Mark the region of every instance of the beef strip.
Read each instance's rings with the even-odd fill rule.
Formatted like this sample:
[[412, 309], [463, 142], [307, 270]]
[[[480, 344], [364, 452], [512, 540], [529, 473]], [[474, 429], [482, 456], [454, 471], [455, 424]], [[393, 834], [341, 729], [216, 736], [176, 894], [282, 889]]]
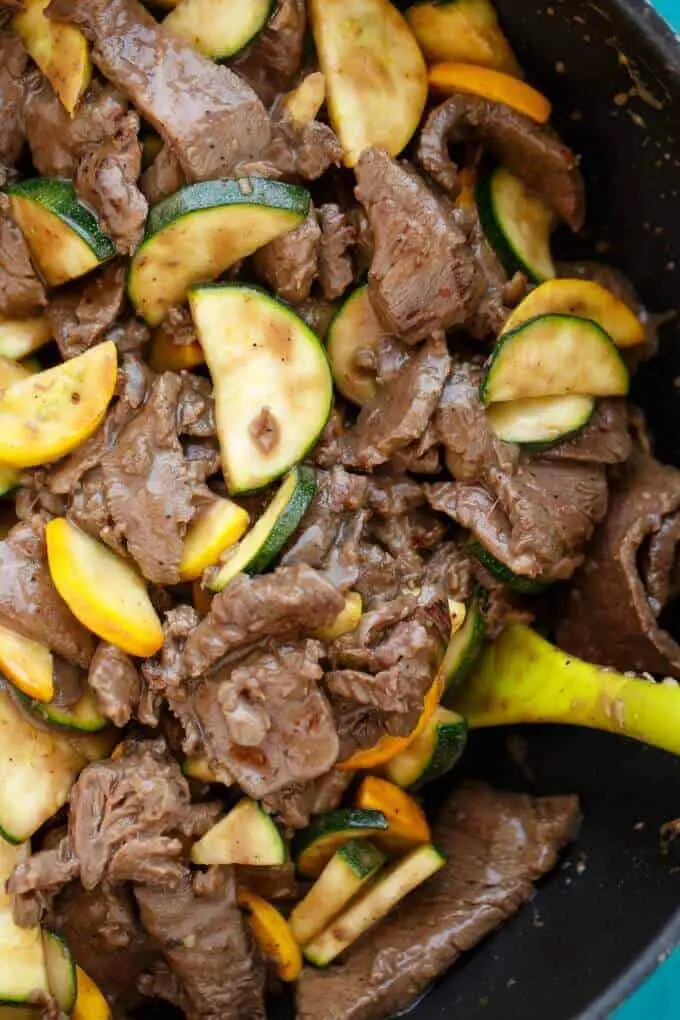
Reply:
[[141, 680], [137, 669], [132, 659], [117, 646], [103, 642], [98, 645], [91, 663], [88, 678], [89, 685], [94, 691], [99, 710], [119, 728], [124, 727], [136, 713], [141, 694]]
[[153, 703], [158, 706], [161, 697], [165, 698], [173, 714], [180, 723], [183, 731], [183, 746], [187, 755], [195, 755], [203, 752], [203, 735], [191, 701], [191, 687], [186, 683], [182, 662], [183, 651], [188, 637], [196, 628], [202, 618], [192, 606], [180, 605], [168, 612], [163, 623], [164, 641], [162, 648], [156, 657], [145, 661], [142, 666], [142, 675]]
[[0, 316], [9, 318], [33, 315], [46, 304], [45, 290], [32, 265], [29, 248], [19, 227], [12, 217], [9, 210], [9, 200], [6, 195], [0, 193]]
[[564, 610], [558, 619], [557, 640], [563, 649], [588, 660], [625, 671], [630, 669], [680, 677], [680, 645], [667, 629], [663, 612], [679, 593], [680, 471], [661, 464], [639, 448], [634, 454], [620, 483], [612, 489], [609, 513], [588, 548], [586, 562], [573, 581]]
[[29, 638], [42, 643], [58, 654], [82, 667], [87, 667], [94, 652], [94, 637], [73, 615], [54, 587], [47, 562], [43, 522], [35, 518], [16, 525], [4, 540], [0, 541], [0, 622]]
[[446, 330], [469, 320], [482, 297], [482, 280], [472, 252], [467, 244], [465, 235], [456, 222], [454, 209], [444, 197], [433, 192], [411, 167], [393, 161], [383, 149], [369, 149], [363, 153], [356, 167], [357, 182], [356, 195], [367, 213], [373, 237], [374, 251], [369, 277], [369, 293], [375, 311], [388, 331], [408, 343], [416, 343], [438, 330]]
[[100, 270], [59, 289], [48, 304], [47, 315], [62, 358], [67, 359], [80, 355], [102, 339], [121, 313], [125, 301], [126, 269], [122, 262], [113, 261]]
[[0, 28], [0, 167], [14, 167], [20, 157], [24, 141], [24, 124], [23, 107], [25, 86], [24, 77], [28, 62], [28, 55], [19, 37], [14, 33]]
[[471, 140], [482, 143], [504, 165], [540, 196], [547, 206], [576, 231], [581, 228], [584, 218], [584, 185], [578, 166], [578, 159], [549, 128], [537, 124], [522, 114], [504, 105], [465, 92], [453, 95], [429, 114], [421, 133], [417, 150], [418, 162], [454, 199], [460, 191], [459, 171], [449, 154], [449, 146]]
[[311, 297], [296, 306], [296, 312], [307, 324], [317, 336], [322, 340], [326, 338], [330, 324], [337, 310], [337, 305], [316, 297]]
[[560, 849], [575, 836], [579, 815], [578, 799], [569, 796], [534, 798], [521, 794], [496, 792], [481, 784], [467, 784], [459, 788], [441, 811], [432, 836], [447, 858], [447, 866], [408, 897], [387, 919], [349, 950], [339, 963], [322, 971], [306, 966], [296, 989], [298, 1020], [377, 1020], [400, 1012], [415, 1003], [432, 982], [462, 955], [513, 915], [534, 893], [533, 883], [555, 866]]
[[335, 134], [327, 124], [314, 120], [301, 125], [292, 121], [284, 112], [280, 115], [274, 114], [272, 125], [272, 141], [266, 155], [266, 162], [251, 168], [250, 172], [263, 174], [267, 176], [280, 176], [311, 181], [318, 179], [333, 165], [341, 165], [343, 150]]
[[47, 11], [49, 17], [80, 27], [92, 44], [92, 58], [103, 74], [130, 99], [140, 113], [160, 134], [171, 147], [188, 179], [193, 181], [233, 175], [239, 163], [261, 158], [270, 143], [271, 127], [267, 112], [254, 91], [226, 66], [215, 63], [169, 35], [137, 0], [94, 0], [84, 5], [76, 0], [53, 0]]
[[180, 376], [181, 384], [176, 417], [177, 423], [177, 429], [180, 435], [193, 437], [199, 439], [214, 439], [216, 436], [215, 407], [210, 380], [192, 374], [188, 372], [182, 372]]
[[169, 145], [164, 144], [153, 162], [142, 174], [140, 180], [140, 187], [150, 206], [153, 206], [169, 195], [181, 189], [187, 182], [180, 162]]
[[314, 815], [328, 812], [338, 808], [354, 776], [353, 772], [334, 769], [324, 775], [305, 783], [294, 783], [264, 797], [261, 804], [270, 814], [274, 815], [279, 823], [289, 830], [305, 828]]
[[545, 460], [564, 460], [611, 465], [621, 464], [628, 460], [632, 451], [632, 443], [628, 428], [628, 409], [625, 399], [614, 398], [599, 400], [588, 424], [573, 438], [567, 439], [548, 449], [542, 455]]
[[349, 211], [344, 211], [337, 203], [326, 203], [319, 208], [319, 218], [321, 229], [321, 237], [319, 251], [319, 276], [321, 289], [325, 298], [330, 301], [341, 297], [354, 280], [354, 267], [351, 251], [358, 238], [356, 223]]
[[306, 22], [305, 0], [277, 0], [276, 8], [263, 31], [248, 48], [230, 63], [234, 70], [249, 83], [267, 107], [271, 106], [281, 93], [291, 88], [298, 73], [302, 61]]
[[231, 868], [213, 868], [204, 873], [191, 873], [185, 868], [179, 886], [170, 892], [162, 888], [138, 887], [135, 891], [142, 924], [161, 951], [177, 980], [180, 1004], [188, 1020], [265, 1020], [264, 991], [264, 969], [254, 955], [241, 913], [237, 907], [234, 874]]
[[71, 882], [57, 898], [48, 916], [48, 928], [59, 932], [65, 938], [76, 961], [94, 981], [118, 1010], [124, 1010], [139, 1001], [136, 982], [141, 973], [153, 965], [158, 956], [158, 951], [140, 924], [131, 892], [127, 887], [104, 882], [94, 890], [86, 891], [79, 882]]
[[312, 286], [317, 277], [319, 269], [319, 248], [321, 232], [314, 209], [299, 227], [269, 243], [257, 251], [253, 258], [253, 268], [258, 277], [264, 281], [279, 297], [293, 305], [298, 305], [309, 298]]
[[269, 902], [298, 900], [301, 896], [300, 886], [297, 880], [295, 866], [292, 861], [288, 860], [284, 864], [271, 866], [251, 865], [236, 865], [234, 870], [238, 884], [246, 887]]
[[343, 608], [344, 600], [331, 584], [312, 568], [302, 565], [280, 567], [272, 573], [251, 577], [239, 574], [213, 599], [209, 613], [189, 635], [183, 654], [183, 668], [187, 676], [198, 677], [205, 673], [222, 658], [233, 651], [253, 645], [262, 638], [313, 632], [331, 622]]
[[338, 744], [332, 713], [324, 695], [318, 685], [323, 673], [318, 663], [325, 650], [319, 641], [272, 642], [197, 682], [192, 693], [192, 704], [202, 730], [204, 747], [209, 760], [219, 767], [226, 767], [246, 794], [257, 800], [292, 783], [304, 783], [328, 772], [337, 759]]

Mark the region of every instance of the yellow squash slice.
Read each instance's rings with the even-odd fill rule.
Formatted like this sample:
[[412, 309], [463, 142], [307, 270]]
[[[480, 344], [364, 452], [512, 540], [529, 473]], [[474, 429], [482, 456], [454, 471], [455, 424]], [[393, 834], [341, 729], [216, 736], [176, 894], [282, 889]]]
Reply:
[[108, 341], [69, 361], [14, 384], [0, 396], [0, 462], [14, 467], [25, 468], [52, 462], [72, 451], [90, 437], [104, 418], [115, 388], [117, 373], [117, 352], [114, 342]]
[[314, 38], [322, 71], [325, 75], [328, 105], [331, 122], [344, 148], [346, 166], [355, 166], [363, 150], [370, 147], [382, 147], [394, 156], [401, 152], [417, 129], [427, 98], [427, 71], [421, 51], [405, 19], [388, 0], [310, 0], [309, 8]]
[[207, 568], [216, 564], [223, 552], [237, 542], [245, 533], [249, 525], [249, 516], [246, 510], [230, 500], [220, 498], [197, 516], [189, 527], [184, 546], [180, 567], [181, 578], [185, 581], [197, 580]]
[[40, 316], [26, 319], [0, 319], [0, 355], [13, 360], [17, 360], [27, 357], [46, 344], [52, 337], [51, 327], [47, 317]]
[[345, 605], [338, 615], [327, 627], [319, 629], [315, 634], [319, 639], [329, 642], [355, 630], [361, 619], [363, 608], [362, 598], [359, 592], [350, 591], [345, 598]]
[[237, 904], [245, 913], [254, 936], [264, 956], [271, 961], [280, 980], [287, 982], [296, 982], [302, 969], [302, 956], [301, 951], [288, 923], [276, 908], [261, 897], [245, 888], [239, 888], [237, 892]]
[[160, 621], [150, 600], [144, 580], [131, 565], [100, 542], [81, 531], [65, 518], [58, 518], [49, 522], [46, 528], [47, 553], [50, 571], [57, 590], [77, 618], [92, 632], [134, 656], [147, 657], [156, 653], [163, 643], [163, 633]]
[[0, 625], [0, 670], [17, 688], [30, 697], [42, 702], [50, 702], [54, 695], [53, 670], [53, 658], [48, 648], [5, 627]]
[[524, 82], [512, 76], [496, 70], [463, 63], [443, 62], [430, 67], [429, 78], [431, 90], [444, 95], [450, 95], [459, 91], [471, 93], [498, 103], [502, 103], [514, 109], [540, 124], [546, 123], [550, 117], [551, 105], [545, 96]]
[[388, 822], [388, 829], [386, 833], [377, 833], [373, 840], [386, 850], [405, 852], [420, 844], [428, 843], [431, 839], [430, 828], [424, 811], [414, 798], [394, 784], [375, 776], [367, 776], [362, 782], [357, 793], [355, 802], [357, 807], [366, 810], [378, 810], [384, 814]]
[[50, 83], [68, 113], [73, 115], [78, 102], [90, 83], [92, 68], [87, 41], [83, 33], [73, 26], [56, 22], [47, 18], [43, 12], [51, 0], [23, 0], [22, 9], [13, 20], [13, 27], [22, 40], [28, 52]]
[[23, 365], [18, 362], [0, 355], [0, 392], [5, 390], [15, 383], [23, 381], [35, 373], [28, 367]]
[[111, 1012], [107, 1002], [102, 993], [93, 981], [81, 968], [77, 966], [77, 997], [71, 1016], [71, 1020], [111, 1020]]

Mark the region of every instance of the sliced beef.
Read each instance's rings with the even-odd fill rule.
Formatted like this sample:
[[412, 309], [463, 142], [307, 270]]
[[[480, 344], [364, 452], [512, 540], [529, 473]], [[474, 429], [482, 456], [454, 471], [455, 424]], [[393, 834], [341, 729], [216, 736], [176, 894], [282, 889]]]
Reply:
[[588, 424], [574, 438], [568, 439], [545, 451], [543, 457], [548, 460], [564, 460], [611, 465], [625, 463], [632, 454], [632, 441], [628, 429], [628, 409], [625, 399], [600, 399]]
[[24, 123], [23, 106], [25, 89], [24, 76], [28, 62], [28, 55], [19, 37], [11, 31], [4, 31], [0, 26], [0, 167], [14, 167], [20, 156], [24, 141]]
[[139, 997], [135, 987], [138, 977], [158, 959], [158, 950], [139, 923], [132, 893], [127, 887], [104, 882], [94, 890], [86, 891], [79, 882], [71, 882], [57, 898], [48, 916], [48, 927], [61, 933], [66, 940], [77, 962], [118, 1009], [122, 1010], [138, 1001]]
[[327, 335], [330, 324], [337, 310], [337, 305], [316, 297], [311, 297], [296, 307], [296, 312], [307, 324], [318, 337], [323, 340]]
[[126, 268], [121, 262], [111, 262], [99, 271], [62, 288], [52, 297], [47, 310], [47, 315], [62, 358], [67, 359], [80, 355], [102, 339], [121, 313], [125, 301]]
[[140, 182], [141, 189], [150, 205], [154, 205], [169, 195], [175, 193], [186, 184], [186, 178], [179, 160], [170, 146], [165, 143], [149, 168], [143, 172]]
[[253, 258], [253, 267], [257, 275], [261, 279], [282, 299], [294, 305], [298, 305], [309, 298], [312, 286], [318, 275], [319, 267], [319, 249], [321, 234], [315, 211], [312, 209], [309, 216], [298, 228], [276, 239], [257, 251]]
[[254, 644], [262, 638], [313, 632], [331, 622], [344, 607], [344, 599], [328, 581], [312, 568], [302, 565], [280, 567], [272, 573], [252, 577], [239, 574], [212, 601], [210, 612], [189, 635], [183, 654], [183, 668], [187, 676], [198, 677], [205, 673], [222, 658], [234, 651]]
[[53, 898], [79, 874], [79, 864], [73, 855], [69, 841], [63, 837], [63, 830], [57, 829], [53, 846], [48, 838], [41, 852], [35, 853], [22, 862], [21, 870], [15, 870], [7, 884], [7, 890], [12, 896], [12, 908], [15, 923], [20, 927], [31, 928], [36, 927], [41, 921], [46, 910], [51, 908]]
[[53, 585], [47, 561], [43, 521], [35, 519], [17, 524], [0, 544], [0, 622], [29, 638], [47, 645], [51, 650], [82, 667], [87, 667], [94, 653], [94, 638], [72, 613]]
[[179, 583], [179, 566], [187, 527], [194, 514], [193, 488], [177, 432], [177, 417], [182, 381], [177, 373], [165, 373], [154, 382], [148, 401], [140, 411], [122, 430], [115, 445], [102, 460], [101, 468], [106, 507], [113, 522], [116, 538], [123, 541], [146, 579], [161, 584]]
[[369, 275], [369, 292], [374, 309], [388, 331], [408, 343], [416, 343], [438, 330], [445, 330], [468, 321], [481, 299], [483, 283], [472, 252], [466, 242], [466, 236], [457, 224], [453, 208], [443, 196], [435, 194], [411, 167], [393, 161], [383, 149], [369, 149], [363, 153], [356, 167], [357, 182], [356, 195], [366, 211], [373, 236], [374, 252]]
[[349, 211], [345, 211], [335, 203], [326, 203], [319, 208], [319, 219], [321, 227], [321, 238], [319, 252], [319, 274], [321, 289], [325, 298], [330, 301], [341, 297], [354, 280], [354, 267], [351, 250], [358, 240], [358, 233], [355, 220]]
[[564, 610], [558, 621], [557, 638], [561, 647], [581, 658], [625, 671], [630, 669], [680, 677], [680, 646], [667, 628], [673, 614], [668, 609], [680, 593], [680, 471], [661, 464], [646, 452], [637, 449], [621, 481], [612, 491], [609, 512], [587, 551], [586, 562], [574, 579]]
[[47, 303], [44, 287], [33, 267], [28, 246], [20, 229], [10, 214], [7, 195], [0, 194], [0, 315], [7, 318], [33, 315]]
[[190, 697], [203, 734], [204, 747], [209, 760], [219, 767], [226, 767], [246, 794], [257, 800], [292, 783], [304, 783], [328, 772], [337, 759], [338, 745], [332, 712], [318, 684], [323, 675], [319, 662], [324, 650], [319, 641], [273, 642], [197, 682]]
[[235, 865], [235, 871], [237, 882], [245, 886], [269, 902], [285, 900], [291, 901], [299, 899], [301, 894], [300, 887], [296, 877], [295, 865], [289, 860], [284, 864], [271, 866], [249, 865]]
[[380, 387], [373, 401], [361, 410], [355, 426], [347, 435], [345, 457], [347, 464], [364, 470], [371, 470], [385, 463], [397, 452], [423, 436], [435, 411], [451, 366], [451, 361], [444, 338], [430, 340], [411, 354], [400, 369]]
[[272, 124], [272, 141], [266, 155], [265, 164], [255, 165], [248, 172], [255, 173], [263, 173], [267, 176], [279, 176], [297, 178], [312, 182], [320, 177], [333, 165], [341, 165], [343, 153], [341, 144], [332, 130], [327, 124], [314, 120], [301, 125], [294, 122], [284, 114], [275, 115]]
[[171, 38], [137, 0], [94, 0], [84, 5], [76, 0], [52, 0], [48, 12], [50, 17], [78, 26], [91, 42], [93, 59], [105, 77], [124, 93], [142, 115], [172, 148], [189, 180], [202, 180], [232, 175], [240, 162], [261, 158], [270, 143], [271, 129], [267, 112], [254, 91], [231, 70], [204, 57], [191, 47]]
[[181, 386], [178, 402], [177, 415], [177, 431], [184, 436], [189, 436], [199, 439], [211, 439], [216, 438], [215, 407], [210, 380], [186, 372], [180, 374]]
[[281, 93], [291, 88], [298, 73], [302, 61], [306, 22], [305, 0], [277, 0], [276, 8], [264, 30], [248, 48], [231, 63], [235, 71], [249, 83], [267, 107], [271, 106]]
[[264, 797], [262, 801], [263, 808], [276, 817], [279, 823], [291, 830], [305, 828], [314, 815], [331, 811], [339, 807], [344, 795], [354, 776], [353, 772], [334, 769], [325, 775], [302, 784], [294, 783]]
[[421, 132], [417, 153], [420, 164], [454, 199], [460, 191], [459, 170], [450, 157], [449, 148], [453, 145], [470, 141], [480, 142], [502, 163], [541, 197], [545, 204], [574, 230], [579, 230], [584, 221], [584, 185], [578, 166], [578, 159], [549, 128], [541, 126], [510, 107], [467, 93], [459, 93], [452, 96], [430, 113]]
[[171, 891], [161, 888], [137, 887], [135, 893], [143, 926], [160, 949], [177, 981], [180, 1004], [188, 1020], [265, 1020], [264, 991], [264, 969], [256, 960], [241, 913], [236, 905], [236, 892], [233, 871], [227, 868], [214, 868], [204, 873], [191, 873], [185, 868], [179, 886]]
[[119, 728], [124, 727], [136, 713], [141, 694], [141, 679], [133, 660], [117, 646], [101, 642], [98, 647], [91, 662], [88, 677], [88, 684], [94, 691], [98, 707], [105, 717], [109, 719]]
[[432, 837], [447, 857], [447, 866], [415, 891], [368, 936], [352, 948], [340, 962], [324, 971], [306, 967], [297, 986], [297, 1016], [302, 1020], [377, 1020], [400, 1012], [414, 1004], [433, 981], [467, 951], [514, 914], [534, 893], [533, 883], [555, 866], [560, 849], [574, 837], [580, 814], [576, 797], [548, 797], [535, 799], [519, 794], [496, 792], [480, 784], [468, 784], [458, 789], [441, 811]]

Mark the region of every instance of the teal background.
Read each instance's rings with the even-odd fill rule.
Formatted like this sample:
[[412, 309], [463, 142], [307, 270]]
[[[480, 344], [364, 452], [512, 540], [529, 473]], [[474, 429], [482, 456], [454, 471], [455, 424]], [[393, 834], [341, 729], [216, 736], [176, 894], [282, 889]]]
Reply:
[[[634, 995], [614, 1013], [613, 1020], [680, 1020], [680, 949], [678, 949], [656, 971]], [[676, 30], [680, 33], [680, 0], [654, 0], [654, 6]]]

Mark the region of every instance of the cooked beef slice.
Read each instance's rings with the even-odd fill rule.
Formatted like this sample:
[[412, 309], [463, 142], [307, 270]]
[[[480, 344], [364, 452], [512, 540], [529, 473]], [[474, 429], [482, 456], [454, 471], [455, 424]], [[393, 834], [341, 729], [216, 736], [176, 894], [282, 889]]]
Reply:
[[80, 355], [102, 339], [121, 313], [125, 300], [126, 268], [121, 262], [113, 261], [100, 270], [59, 289], [51, 299], [47, 309], [47, 315], [62, 358], [67, 359]]
[[95, 640], [91, 633], [79, 622], [59, 595], [53, 584], [48, 566], [44, 534], [44, 523], [37, 518], [16, 525], [4, 540], [0, 541], [0, 623], [42, 644], [77, 665], [87, 667], [94, 652]]
[[20, 157], [24, 141], [24, 121], [23, 108], [25, 89], [24, 75], [28, 64], [28, 55], [19, 37], [11, 31], [6, 31], [0, 28], [0, 167], [13, 168]]
[[98, 645], [91, 662], [87, 682], [94, 692], [99, 710], [119, 728], [124, 727], [136, 713], [141, 694], [141, 679], [133, 660], [117, 646], [103, 642]]
[[141, 189], [150, 205], [154, 205], [169, 195], [179, 190], [186, 184], [186, 178], [179, 160], [170, 146], [165, 143], [151, 165], [141, 174], [140, 185]]
[[457, 224], [454, 209], [444, 196], [435, 194], [413, 168], [393, 161], [383, 149], [368, 149], [362, 155], [356, 167], [357, 184], [356, 195], [366, 211], [373, 236], [374, 250], [369, 277], [369, 294], [376, 313], [388, 331], [408, 343], [413, 344], [440, 330], [447, 330], [470, 319], [482, 296], [483, 281], [464, 233]]
[[521, 273], [516, 273], [509, 281], [505, 271], [491, 244], [487, 240], [479, 218], [477, 208], [466, 211], [466, 218], [470, 220], [469, 240], [485, 285], [483, 297], [466, 327], [467, 331], [476, 339], [483, 340], [489, 337], [496, 338], [503, 328], [512, 308], [521, 301], [527, 291], [528, 279]]
[[180, 373], [181, 387], [178, 401], [177, 416], [177, 429], [180, 435], [193, 437], [199, 439], [211, 439], [216, 437], [215, 408], [211, 384], [209, 380], [186, 372]]
[[327, 300], [332, 301], [342, 296], [354, 279], [354, 266], [351, 251], [358, 238], [356, 223], [350, 211], [344, 210], [336, 203], [324, 203], [319, 210], [319, 220], [321, 227], [321, 237], [319, 251], [319, 274], [322, 293]]
[[191, 873], [185, 868], [179, 886], [173, 890], [137, 886], [135, 893], [143, 926], [160, 949], [177, 980], [181, 1006], [188, 1020], [265, 1020], [264, 991], [264, 969], [254, 954], [241, 913], [237, 907], [234, 874], [231, 868], [213, 868], [204, 873]]
[[358, 628], [334, 641], [329, 650], [331, 669], [325, 676], [326, 686], [334, 695], [387, 712], [404, 713], [419, 713], [445, 651], [450, 628], [444, 602], [437, 603], [426, 609], [420, 607], [415, 595], [403, 595], [363, 614]]
[[271, 866], [249, 865], [238, 865], [234, 867], [237, 882], [246, 887], [269, 902], [285, 900], [291, 901], [301, 898], [301, 891], [296, 876], [295, 864], [289, 860], [284, 864]]
[[305, 0], [277, 0], [276, 7], [265, 28], [248, 48], [231, 62], [232, 68], [249, 83], [266, 106], [270, 107], [280, 94], [289, 90], [293, 85], [302, 61], [306, 24]]
[[267, 153], [267, 160], [259, 170], [256, 163], [250, 172], [255, 173], [261, 172], [268, 176], [280, 176], [298, 178], [308, 181], [318, 180], [332, 165], [340, 165], [342, 161], [343, 151], [339, 141], [330, 127], [325, 123], [313, 120], [301, 125], [292, 122], [285, 113], [281, 115], [275, 114], [272, 124], [272, 141]]
[[543, 460], [564, 460], [611, 465], [626, 463], [631, 455], [632, 443], [628, 428], [628, 408], [625, 400], [621, 398], [599, 400], [589, 422], [575, 437], [560, 442], [543, 453]]
[[539, 125], [510, 107], [467, 93], [459, 93], [452, 96], [430, 113], [421, 132], [417, 150], [419, 164], [455, 199], [460, 191], [459, 171], [449, 154], [449, 146], [469, 141], [480, 142], [504, 165], [540, 196], [548, 208], [552, 210], [574, 230], [579, 230], [584, 220], [584, 185], [578, 166], [578, 159], [549, 128]]
[[253, 268], [257, 276], [271, 288], [279, 297], [293, 305], [297, 305], [309, 298], [312, 286], [318, 275], [319, 267], [319, 248], [321, 232], [314, 209], [299, 227], [269, 243], [257, 251], [253, 258]]
[[6, 195], [0, 193], [0, 316], [9, 318], [33, 315], [46, 304], [45, 289], [33, 267], [28, 246], [19, 227], [11, 215], [9, 209], [9, 201]]
[[361, 409], [355, 425], [346, 436], [343, 457], [345, 464], [369, 471], [385, 463], [397, 452], [423, 436], [435, 411], [451, 367], [451, 360], [445, 340], [433, 338], [411, 353], [398, 371], [380, 386], [373, 401]]
[[329, 582], [316, 571], [304, 564], [280, 567], [272, 573], [251, 577], [239, 573], [213, 600], [209, 613], [188, 636], [183, 655], [183, 670], [187, 676], [200, 677], [227, 654], [254, 644], [262, 638], [311, 633], [331, 622], [344, 607], [344, 599]]
[[338, 743], [331, 709], [318, 684], [324, 674], [318, 663], [325, 650], [319, 641], [308, 640], [288, 643], [273, 641], [197, 682], [192, 689], [191, 702], [203, 734], [203, 746], [210, 762], [229, 771], [246, 794], [257, 800], [292, 783], [304, 783], [328, 772], [337, 759]]
[[612, 488], [609, 511], [588, 549], [585, 563], [574, 579], [563, 612], [558, 619], [557, 640], [562, 648], [584, 659], [622, 670], [635, 670], [680, 677], [680, 645], [666, 627], [663, 612], [680, 593], [680, 470], [661, 464], [649, 454], [637, 449], [622, 479]]
[[533, 896], [534, 882], [556, 865], [559, 851], [574, 837], [579, 819], [578, 799], [568, 796], [533, 798], [520, 794], [493, 791], [485, 785], [469, 783], [459, 788], [444, 806], [434, 828], [433, 839], [447, 857], [447, 866], [405, 899], [402, 904], [331, 967], [321, 971], [306, 966], [296, 989], [297, 1017], [301, 1020], [380, 1020], [412, 1006], [433, 981], [467, 951], [514, 914]]
[[317, 297], [312, 297], [296, 306], [296, 312], [307, 324], [322, 341], [326, 338], [330, 324], [337, 310], [337, 304], [329, 302]]
[[55, 830], [55, 841], [53, 846], [48, 839], [43, 849], [39, 852], [34, 853], [21, 864], [21, 871], [15, 871], [8, 881], [7, 890], [12, 896], [12, 908], [15, 923], [20, 927], [31, 928], [40, 924], [46, 910], [50, 908], [53, 898], [74, 879], [78, 876], [79, 866], [71, 851], [69, 841], [63, 835], [63, 829]]
[[124, 539], [128, 551], [147, 580], [161, 584], [174, 584], [180, 581], [179, 566], [187, 527], [195, 512], [193, 487], [177, 432], [178, 405], [182, 388], [182, 377], [175, 373], [165, 373], [155, 380], [148, 401], [135, 417], [123, 428], [114, 447], [102, 458], [101, 468], [106, 507], [111, 518], [117, 539]]
[[118, 1009], [123, 1009], [139, 1000], [135, 984], [141, 973], [153, 965], [158, 956], [158, 950], [141, 926], [137, 916], [135, 903], [131, 891], [125, 886], [104, 882], [94, 890], [86, 891], [78, 881], [69, 884], [55, 900], [48, 917], [48, 927], [60, 933], [66, 940], [77, 962]]
[[47, 11], [49, 16], [80, 28], [92, 44], [92, 57], [102, 74], [128, 97], [142, 116], [155, 128], [172, 148], [189, 180], [196, 181], [232, 175], [240, 162], [261, 158], [270, 143], [271, 129], [266, 110], [251, 87], [229, 69], [204, 57], [191, 47], [173, 39], [137, 0], [92, 0], [85, 5], [75, 0], [53, 0]]
[[305, 828], [314, 815], [335, 810], [339, 805], [354, 776], [353, 772], [333, 769], [325, 775], [302, 784], [294, 783], [264, 797], [261, 804], [270, 814], [274, 815], [278, 822], [290, 830]]

